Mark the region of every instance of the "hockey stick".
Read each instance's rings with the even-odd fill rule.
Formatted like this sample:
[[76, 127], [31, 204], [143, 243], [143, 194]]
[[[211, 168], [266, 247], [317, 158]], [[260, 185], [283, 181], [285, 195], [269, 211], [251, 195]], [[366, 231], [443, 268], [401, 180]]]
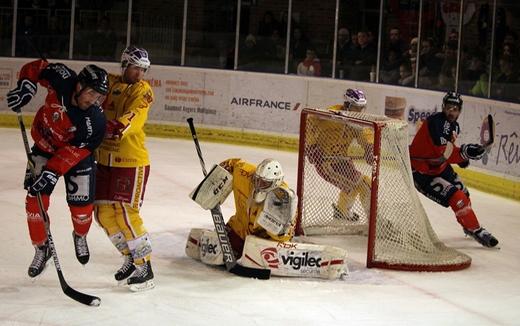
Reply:
[[[211, 210], [210, 209], [216, 231], [218, 235], [218, 239], [222, 249], [224, 262], [227, 270], [235, 275], [260, 279], [269, 279], [271, 272], [269, 269], [259, 269], [247, 267], [238, 264], [230, 243], [227, 233], [220, 206], [218, 205]], [[204, 176], [208, 175], [206, 169], [195, 128], [192, 117], [187, 119], [200, 163]]]
[[495, 124], [493, 118], [491, 114], [488, 114], [488, 115], [483, 121], [480, 134], [480, 139], [481, 145], [487, 148], [493, 145], [494, 141], [495, 129]]
[[[37, 200], [40, 214], [44, 220], [49, 246], [62, 290], [67, 296], [76, 301], [89, 306], [99, 306], [102, 300], [98, 297], [79, 292], [68, 285], [63, 275], [50, 229], [49, 222], [49, 218], [43, 204], [43, 201], [40, 193], [37, 193]], [[26, 129], [23, 120], [21, 109], [18, 109], [16, 112], [24, 144], [24, 146], [31, 174], [35, 177], [36, 175], [35, 167], [31, 159], [31, 151], [29, 145]]]

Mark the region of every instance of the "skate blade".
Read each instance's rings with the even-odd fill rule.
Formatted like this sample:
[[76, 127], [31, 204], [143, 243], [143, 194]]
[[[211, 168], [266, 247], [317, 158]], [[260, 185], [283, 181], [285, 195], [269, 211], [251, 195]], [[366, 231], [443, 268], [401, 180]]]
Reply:
[[153, 280], [149, 280], [145, 282], [138, 284], [133, 284], [129, 285], [129, 289], [133, 292], [140, 292], [150, 290], [154, 288], [155, 286], [155, 284]]

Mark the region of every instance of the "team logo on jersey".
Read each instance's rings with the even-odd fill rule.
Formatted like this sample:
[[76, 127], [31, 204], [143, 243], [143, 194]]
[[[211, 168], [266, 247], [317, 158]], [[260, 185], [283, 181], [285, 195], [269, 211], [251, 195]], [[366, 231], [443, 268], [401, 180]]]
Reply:
[[143, 95], [144, 99], [149, 103], [151, 104], [153, 101], [153, 97], [151, 93], [151, 91], [149, 91]]
[[52, 115], [52, 121], [55, 122], [59, 120], [60, 118], [60, 113], [58, 112], [53, 112]]

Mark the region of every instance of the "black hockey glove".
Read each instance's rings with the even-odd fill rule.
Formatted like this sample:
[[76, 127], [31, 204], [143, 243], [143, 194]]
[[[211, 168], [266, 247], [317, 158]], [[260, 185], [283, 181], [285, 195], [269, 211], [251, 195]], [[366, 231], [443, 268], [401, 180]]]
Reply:
[[458, 163], [458, 166], [461, 168], [466, 168], [468, 167], [470, 163], [468, 159], [467, 161], [465, 161]]
[[52, 192], [58, 180], [59, 176], [53, 172], [48, 170], [44, 168], [39, 176], [31, 186], [30, 185], [29, 191], [33, 196], [37, 193], [48, 194], [49, 196]]
[[24, 106], [29, 103], [36, 93], [37, 89], [37, 85], [31, 81], [27, 79], [22, 79], [18, 81], [18, 86], [7, 93], [7, 103], [9, 108], [15, 112], [17, 112]]
[[482, 145], [476, 144], [463, 144], [461, 147], [461, 156], [466, 160], [470, 159], [474, 160], [478, 160], [482, 158], [486, 150]]

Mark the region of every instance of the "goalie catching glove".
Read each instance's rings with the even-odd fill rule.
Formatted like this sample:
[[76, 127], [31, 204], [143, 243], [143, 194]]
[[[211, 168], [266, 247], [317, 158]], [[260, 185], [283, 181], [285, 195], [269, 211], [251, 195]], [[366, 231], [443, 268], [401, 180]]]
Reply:
[[200, 205], [203, 209], [208, 210], [212, 209], [218, 205], [222, 204], [228, 196], [232, 190], [233, 177], [229, 172], [219, 165], [214, 165], [207, 175], [202, 181], [190, 194], [190, 198]]
[[264, 202], [263, 210], [259, 215], [256, 223], [272, 234], [280, 236], [286, 235], [292, 228], [291, 227], [296, 216], [297, 201], [297, 197], [293, 190], [280, 187], [278, 187], [268, 193]]

